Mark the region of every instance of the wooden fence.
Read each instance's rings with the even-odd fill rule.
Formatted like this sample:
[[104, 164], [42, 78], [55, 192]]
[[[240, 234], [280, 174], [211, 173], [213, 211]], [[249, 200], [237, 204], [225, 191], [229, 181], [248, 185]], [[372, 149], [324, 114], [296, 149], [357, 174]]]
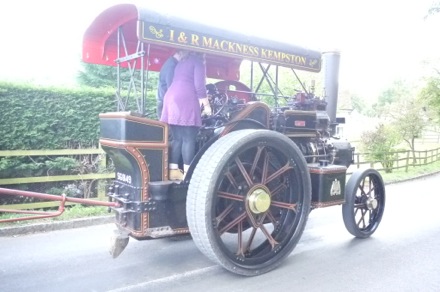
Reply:
[[[440, 147], [435, 149], [419, 151], [415, 151], [413, 156], [413, 152], [409, 150], [401, 151], [390, 152], [390, 157], [395, 157], [392, 159], [393, 165], [392, 170], [404, 168], [406, 173], [410, 167], [414, 167], [419, 166], [430, 164], [440, 160]], [[356, 169], [366, 167], [370, 167], [374, 168], [379, 171], [385, 170], [380, 161], [370, 161], [366, 158], [368, 153], [354, 153], [354, 164], [349, 167], [349, 173], [352, 173]]]
[[[115, 173], [87, 173], [89, 174], [65, 175], [44, 176], [11, 178], [0, 178], [0, 186], [7, 187], [11, 185], [49, 182], [72, 181], [98, 180], [98, 185], [97, 200], [105, 200], [105, 188], [102, 182], [108, 179], [115, 179]], [[61, 156], [84, 155], [101, 155], [103, 159], [100, 159], [100, 165], [102, 169], [106, 169], [106, 156], [104, 151], [98, 147], [94, 149], [72, 149], [50, 150], [22, 150], [0, 151], [0, 158], [5, 157], [16, 157], [49, 156]], [[38, 209], [58, 206], [60, 202], [39, 202], [37, 203], [29, 203], [19, 204], [3, 205], [2, 208], [7, 209]]]
[[[88, 174], [46, 176], [13, 178], [0, 178], [0, 186], [4, 186], [20, 184], [50, 182], [68, 181], [91, 180], [97, 180], [101, 182], [106, 180], [115, 178], [115, 173], [90, 173]], [[440, 160], [440, 148], [422, 151], [415, 151], [416, 158], [414, 159], [411, 151], [400, 151], [392, 152], [395, 156], [392, 169], [399, 169], [404, 168], [406, 172], [410, 167], [414, 167], [429, 164]], [[106, 161], [105, 152], [101, 149], [65, 149], [61, 150], [54, 150], [0, 151], [0, 157], [35, 156], [58, 156], [81, 155], [102, 155], [101, 165], [104, 169], [106, 166]], [[365, 153], [354, 153], [354, 163], [348, 170], [348, 175], [357, 169], [367, 167], [372, 167], [380, 171], [384, 169], [379, 161], [368, 161], [367, 157]], [[13, 209], [37, 209], [57, 206], [59, 202], [41, 202], [37, 203], [19, 204], [1, 206], [2, 208]], [[97, 200], [105, 200], [105, 191], [104, 184], [101, 183], [98, 189], [98, 193]]]

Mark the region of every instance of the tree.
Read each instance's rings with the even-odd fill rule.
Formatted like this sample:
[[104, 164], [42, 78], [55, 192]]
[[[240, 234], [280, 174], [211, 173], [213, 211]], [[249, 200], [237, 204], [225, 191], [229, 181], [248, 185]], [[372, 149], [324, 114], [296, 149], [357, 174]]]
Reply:
[[440, 121], [440, 72], [436, 72], [439, 74], [437, 76], [433, 76], [429, 77], [424, 88], [421, 91], [420, 95], [421, 99], [425, 101], [427, 104], [431, 112], [432, 111], [437, 118], [437, 122]]
[[421, 136], [423, 131], [426, 126], [426, 109], [421, 101], [416, 99], [399, 102], [389, 114], [393, 119], [392, 125], [393, 125], [399, 134], [402, 139], [407, 143], [412, 153], [413, 158], [413, 162], [416, 163], [415, 146], [415, 139]]
[[434, 3], [433, 4], [428, 10], [428, 14], [425, 18], [431, 15], [433, 15], [440, 12], [440, 1], [438, 1]]
[[391, 173], [394, 161], [397, 155], [396, 153], [392, 152], [396, 146], [400, 143], [400, 138], [395, 128], [389, 125], [379, 124], [375, 130], [369, 131], [362, 133], [361, 138], [361, 149], [366, 152], [368, 159], [372, 161], [379, 161], [387, 173]]
[[396, 80], [388, 89], [382, 92], [378, 99], [378, 102], [373, 105], [373, 109], [377, 117], [387, 117], [390, 111], [390, 107], [393, 107], [393, 104], [399, 103], [404, 100], [412, 96], [412, 89], [405, 81], [401, 80]]
[[78, 72], [77, 79], [78, 83], [83, 86], [87, 86], [95, 88], [114, 87], [116, 86], [116, 71], [115, 67], [107, 66], [100, 65], [81, 62], [83, 69]]
[[[83, 69], [78, 72], [77, 79], [78, 83], [83, 86], [87, 86], [95, 88], [117, 88], [117, 71], [116, 67], [92, 64], [81, 62]], [[137, 103], [141, 95], [141, 70], [134, 70], [133, 73], [127, 68], [122, 67], [120, 70], [121, 98], [130, 97], [123, 101], [124, 106], [124, 110], [128, 111], [129, 110], [138, 111], [141, 104]], [[148, 78], [146, 81], [146, 105], [145, 109], [148, 115], [150, 115], [156, 111], [156, 93], [158, 81], [158, 72], [150, 72], [148, 74]]]

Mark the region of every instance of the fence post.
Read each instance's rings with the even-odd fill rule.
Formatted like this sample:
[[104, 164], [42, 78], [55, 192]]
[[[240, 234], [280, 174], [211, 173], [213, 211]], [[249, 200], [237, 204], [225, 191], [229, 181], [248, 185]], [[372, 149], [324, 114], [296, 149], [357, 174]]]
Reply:
[[[103, 201], [105, 200], [106, 191], [106, 187], [105, 180], [100, 180], [98, 181], [97, 192], [98, 192], [97, 196], [98, 200]], [[100, 169], [105, 170], [107, 167], [107, 157], [105, 153], [104, 154], [100, 154], [101, 158], [99, 163], [100, 167]]]
[[408, 172], [409, 162], [410, 157], [410, 153], [411, 152], [407, 151], [406, 162], [405, 172]]

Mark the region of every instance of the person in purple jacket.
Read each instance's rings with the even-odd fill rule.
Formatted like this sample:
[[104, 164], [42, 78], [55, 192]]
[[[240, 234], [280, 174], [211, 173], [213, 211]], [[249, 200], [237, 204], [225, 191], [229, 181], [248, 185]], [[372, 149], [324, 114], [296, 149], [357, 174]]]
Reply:
[[168, 58], [162, 66], [159, 74], [158, 87], [156, 98], [157, 98], [157, 115], [158, 119], [160, 119], [162, 111], [163, 106], [163, 102], [164, 96], [166, 92], [171, 85], [174, 75], [175, 68], [179, 60], [189, 52], [178, 50], [173, 55]]
[[[195, 155], [196, 141], [197, 134], [199, 129], [202, 124], [201, 115], [201, 106], [203, 106], [203, 114], [211, 114], [211, 110], [208, 98], [206, 92], [206, 66], [203, 54], [191, 52], [179, 61], [176, 66], [172, 83], [165, 94], [162, 114], [160, 120], [168, 124], [172, 135], [171, 146], [169, 161], [169, 180], [183, 180], [186, 173]], [[183, 172], [179, 169], [178, 165], [181, 157], [183, 158]]]

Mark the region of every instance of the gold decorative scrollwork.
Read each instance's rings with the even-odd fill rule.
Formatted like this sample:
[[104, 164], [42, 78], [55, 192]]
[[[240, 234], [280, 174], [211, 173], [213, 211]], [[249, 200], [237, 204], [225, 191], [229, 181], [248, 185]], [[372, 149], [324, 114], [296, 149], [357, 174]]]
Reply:
[[149, 27], [150, 32], [154, 35], [157, 37], [155, 38], [163, 38], [164, 34], [163, 35], [163, 31], [162, 29], [158, 30], [153, 26], [151, 24]]
[[318, 60], [317, 59], [313, 59], [309, 61], [309, 65], [312, 67], [316, 67], [315, 66], [318, 62]]

